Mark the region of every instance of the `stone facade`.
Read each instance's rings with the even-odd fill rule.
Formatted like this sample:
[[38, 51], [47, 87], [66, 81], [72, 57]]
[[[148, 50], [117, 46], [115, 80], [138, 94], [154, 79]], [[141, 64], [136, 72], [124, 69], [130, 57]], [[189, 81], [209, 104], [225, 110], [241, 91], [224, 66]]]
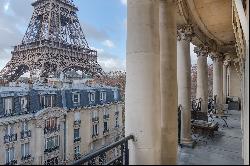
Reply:
[[0, 121], [0, 144], [1, 148], [0, 153], [0, 164], [36, 165], [39, 164], [65, 164], [70, 163], [79, 158], [119, 139], [123, 134], [122, 113], [124, 105], [120, 100], [119, 92], [117, 88], [111, 87], [100, 87], [102, 86], [91, 87], [81, 84], [75, 84], [68, 86], [64, 86], [60, 88], [41, 85], [35, 85], [32, 87], [25, 86], [19, 87], [0, 87], [0, 98], [1, 102], [0, 109], [1, 116]]

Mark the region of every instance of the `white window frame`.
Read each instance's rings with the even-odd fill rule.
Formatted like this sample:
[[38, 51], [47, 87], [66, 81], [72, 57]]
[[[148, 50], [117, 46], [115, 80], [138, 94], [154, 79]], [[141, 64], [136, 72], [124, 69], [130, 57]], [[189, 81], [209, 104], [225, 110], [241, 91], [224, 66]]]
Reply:
[[13, 97], [7, 97], [5, 98], [4, 99], [4, 109], [6, 114], [11, 114], [13, 111]]
[[[21, 144], [21, 156], [24, 157], [30, 154], [30, 147], [29, 149], [30, 145], [29, 142], [27, 143]], [[23, 147], [25, 148], [22, 148]]]
[[97, 110], [93, 110], [92, 113], [92, 118], [97, 118], [99, 113]]
[[15, 130], [14, 132], [14, 126], [12, 125], [7, 125], [5, 129], [5, 134], [8, 135], [14, 134]]
[[80, 121], [81, 117], [80, 119], [80, 112], [76, 112], [75, 111], [74, 116], [75, 121]]
[[95, 136], [99, 134], [99, 125], [100, 124], [96, 123], [92, 125], [93, 129], [92, 127], [92, 132], [94, 133], [91, 133]]
[[22, 129], [21, 129], [23, 132], [28, 131], [28, 122], [27, 121], [23, 121], [22, 124]]
[[118, 100], [118, 90], [114, 90], [113, 93], [114, 91], [114, 100]]
[[88, 96], [89, 98], [89, 102], [94, 102], [95, 100], [95, 92], [90, 92]]
[[[6, 149], [5, 154], [5, 159], [6, 163], [8, 163], [13, 160], [15, 159], [15, 151], [14, 147], [13, 147]], [[13, 154], [11, 154], [12, 151]], [[13, 157], [13, 158], [10, 157], [14, 156]]]
[[[72, 95], [72, 100], [74, 104], [79, 104], [80, 102], [80, 93], [76, 92], [75, 91]], [[77, 100], [79, 101], [75, 102], [75, 95], [77, 95]]]
[[26, 96], [22, 96], [20, 100], [21, 102], [21, 109], [27, 109], [27, 107], [28, 101]]
[[106, 92], [101, 91], [100, 94], [100, 101], [106, 101]]

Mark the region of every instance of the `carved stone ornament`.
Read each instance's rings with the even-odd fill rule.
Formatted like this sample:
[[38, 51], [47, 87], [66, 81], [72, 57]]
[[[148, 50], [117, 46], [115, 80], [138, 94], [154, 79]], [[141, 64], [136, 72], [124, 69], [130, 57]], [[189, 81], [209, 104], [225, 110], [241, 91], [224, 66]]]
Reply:
[[194, 35], [193, 29], [191, 24], [186, 24], [188, 25], [177, 26], [177, 39], [178, 41], [183, 40], [191, 42], [192, 40], [192, 38]]
[[200, 47], [195, 47], [194, 49], [194, 53], [198, 54], [197, 55], [197, 57], [202, 56], [206, 56], [207, 57], [209, 53], [209, 47], [207, 46], [202, 46]]

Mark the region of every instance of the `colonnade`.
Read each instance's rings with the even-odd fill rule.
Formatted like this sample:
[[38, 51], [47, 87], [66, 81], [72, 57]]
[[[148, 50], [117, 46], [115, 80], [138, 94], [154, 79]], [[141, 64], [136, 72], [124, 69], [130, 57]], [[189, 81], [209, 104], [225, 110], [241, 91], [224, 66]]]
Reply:
[[[151, 0], [128, 0], [128, 16], [127, 29], [128, 33], [127, 40], [127, 68], [126, 92], [125, 131], [126, 135], [134, 134], [135, 141], [129, 143], [130, 155], [130, 164], [176, 164], [177, 156], [177, 122], [177, 106], [182, 105], [181, 143], [185, 145], [192, 145], [191, 132], [191, 71], [190, 44], [194, 33], [191, 25], [188, 24], [177, 27], [176, 18], [176, 0], [161, 0], [157, 1]], [[197, 68], [197, 93], [196, 98], [202, 98], [202, 112], [208, 112], [208, 73], [207, 58], [210, 52], [208, 46], [195, 47], [194, 52], [198, 55]], [[214, 89], [213, 94], [217, 96], [219, 104], [225, 103], [226, 90], [223, 83], [226, 79], [225, 67], [219, 57], [214, 57]]]

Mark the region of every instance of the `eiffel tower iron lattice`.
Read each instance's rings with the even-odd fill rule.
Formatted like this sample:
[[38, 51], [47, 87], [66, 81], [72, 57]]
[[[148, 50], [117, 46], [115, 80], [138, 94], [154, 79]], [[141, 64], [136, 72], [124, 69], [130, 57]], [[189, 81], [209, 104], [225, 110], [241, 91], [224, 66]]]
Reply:
[[20, 76], [29, 71], [33, 75], [38, 75], [41, 77], [47, 77], [51, 74], [57, 77], [62, 73], [64, 73], [70, 70], [79, 70], [88, 75], [93, 76], [102, 74], [102, 69], [97, 62], [97, 51], [90, 49], [82, 29], [76, 13], [79, 9], [73, 4], [73, 0], [37, 0], [31, 4], [34, 8], [34, 10], [26, 32], [20, 45], [14, 46], [14, 50], [12, 52], [12, 58], [0, 72], [0, 78], [10, 81], [16, 81]]

